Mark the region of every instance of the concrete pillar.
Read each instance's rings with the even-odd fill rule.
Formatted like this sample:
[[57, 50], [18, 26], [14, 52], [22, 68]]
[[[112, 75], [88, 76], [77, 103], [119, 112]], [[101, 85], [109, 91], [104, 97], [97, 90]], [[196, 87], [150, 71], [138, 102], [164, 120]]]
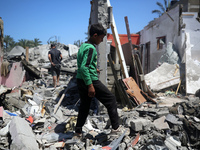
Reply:
[[[108, 27], [108, 19], [107, 4], [107, 0], [92, 0], [91, 3], [91, 10], [90, 17], [89, 28], [91, 24], [101, 23], [104, 27], [106, 30]], [[99, 80], [105, 85], [107, 85], [107, 56], [109, 52], [107, 41], [107, 36], [105, 36], [103, 42], [99, 44], [98, 48], [97, 46], [98, 58], [98, 65], [97, 63], [98, 69], [103, 69], [100, 74], [99, 76]]]

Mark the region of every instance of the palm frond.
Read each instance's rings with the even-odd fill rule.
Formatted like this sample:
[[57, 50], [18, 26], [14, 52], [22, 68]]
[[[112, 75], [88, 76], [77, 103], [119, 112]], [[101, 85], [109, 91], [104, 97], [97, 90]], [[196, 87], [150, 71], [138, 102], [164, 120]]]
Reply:
[[160, 2], [156, 2], [156, 4], [160, 7], [163, 12], [165, 12], [165, 8], [164, 7]]
[[152, 13], [157, 13], [160, 17], [162, 14], [163, 13], [159, 10], [153, 10]]

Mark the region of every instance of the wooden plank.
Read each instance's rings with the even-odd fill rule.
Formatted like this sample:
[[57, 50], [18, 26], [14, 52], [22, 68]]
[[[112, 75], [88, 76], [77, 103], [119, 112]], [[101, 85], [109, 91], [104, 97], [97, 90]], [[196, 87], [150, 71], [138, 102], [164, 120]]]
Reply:
[[135, 53], [135, 58], [137, 62], [138, 66], [138, 69], [140, 77], [139, 79], [141, 84], [141, 88], [143, 92], [147, 93], [150, 97], [155, 98], [156, 97], [153, 93], [148, 87], [145, 81], [144, 76], [143, 68], [142, 67], [141, 62], [138, 55], [136, 54]]
[[[129, 47], [132, 53], [132, 54], [136, 54], [135, 50], [133, 48], [131, 37], [129, 26], [128, 19], [126, 15], [125, 20], [125, 21], [127, 32], [129, 44]], [[140, 84], [139, 81], [138, 76], [137, 65], [136, 61], [134, 57], [134, 55], [129, 56], [132, 57], [132, 63], [131, 67], [132, 67], [134, 71], [133, 70], [134, 74], [135, 80], [138, 85]]]
[[146, 100], [141, 93], [141, 89], [140, 89], [135, 81], [132, 77], [128, 77], [130, 78], [123, 79], [124, 82], [128, 89], [126, 91], [132, 98], [133, 96], [137, 104], [139, 104], [139, 105], [145, 102], [146, 102]]
[[120, 99], [123, 106], [124, 107], [128, 105], [128, 108], [132, 109], [133, 107], [131, 104], [129, 99], [126, 93], [126, 92], [122, 86], [121, 86], [116, 73], [114, 67], [111, 56], [111, 54], [108, 54], [109, 63], [111, 67], [114, 77], [115, 81], [115, 84], [119, 93]]
[[[121, 45], [119, 38], [118, 32], [117, 29], [114, 18], [113, 14], [111, 17], [112, 17], [111, 20], [112, 20], [111, 23], [111, 28], [113, 36], [115, 43], [116, 48], [118, 53], [119, 58], [122, 71], [124, 78], [128, 78], [129, 76], [128, 71], [126, 65], [125, 59], [123, 53]], [[108, 7], [111, 7], [110, 1], [108, 0], [107, 1]]]

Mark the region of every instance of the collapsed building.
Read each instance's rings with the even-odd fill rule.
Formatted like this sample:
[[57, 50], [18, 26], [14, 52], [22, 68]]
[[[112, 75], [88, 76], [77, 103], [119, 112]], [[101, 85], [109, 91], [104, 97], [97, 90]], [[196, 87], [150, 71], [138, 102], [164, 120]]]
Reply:
[[[140, 43], [137, 47], [142, 47], [140, 51], [140, 58], [133, 50], [128, 42], [121, 47], [121, 41], [119, 40], [117, 31], [113, 29], [113, 38], [115, 45], [105, 37], [104, 42], [99, 45], [99, 49], [104, 49], [101, 53], [99, 51], [99, 61], [98, 68], [103, 69], [100, 78], [108, 87], [112, 85], [111, 89], [118, 99], [118, 111], [120, 118], [120, 123], [131, 130], [129, 135], [123, 134], [115, 139], [109, 136], [110, 130], [110, 124], [106, 109], [99, 103], [98, 113], [94, 113], [94, 108], [91, 108], [90, 114], [84, 127], [84, 141], [77, 141], [72, 139], [76, 122], [78, 107], [80, 102], [75, 78], [77, 66], [76, 65], [76, 54], [78, 50], [77, 46], [57, 43], [57, 47], [62, 53], [64, 58], [62, 62], [60, 82], [60, 87], [52, 88], [52, 78], [49, 72], [50, 64], [47, 56], [49, 49], [49, 45], [44, 45], [33, 48], [28, 51], [20, 47], [16, 47], [9, 53], [6, 61], [1, 62], [1, 67], [2, 73], [0, 78], [1, 84], [0, 131], [0, 148], [3, 149], [65, 149], [96, 149], [129, 149], [148, 149], [152, 150], [163, 149], [199, 149], [200, 145], [199, 141], [200, 131], [199, 97], [198, 82], [199, 77], [197, 76], [198, 60], [195, 59], [192, 51], [197, 49], [192, 46], [189, 34], [192, 34], [189, 28], [186, 33], [183, 27], [180, 28], [180, 36], [175, 34], [172, 39], [170, 33], [179, 33], [179, 30], [173, 31], [179, 27], [177, 23], [184, 16], [181, 12], [181, 5], [176, 5], [168, 12], [171, 18], [165, 14], [152, 22], [140, 32]], [[106, 28], [110, 27], [108, 18], [111, 7], [109, 1], [105, 0], [98, 1], [94, 0], [91, 3], [91, 10], [90, 23], [102, 22]], [[162, 26], [170, 22], [173, 29], [166, 30]], [[197, 14], [195, 12], [192, 18], [196, 25], [195, 18]], [[165, 31], [166, 39], [156, 37], [163, 37], [163, 32], [160, 31]], [[117, 28], [112, 19], [111, 26]], [[131, 45], [137, 45], [138, 43], [131, 42]], [[185, 70], [196, 69], [189, 72], [190, 74]], [[187, 80], [191, 82], [194, 84], [187, 84]], [[183, 59], [184, 56], [190, 60]], [[129, 61], [124, 67], [124, 62], [128, 62]], [[162, 50], [157, 52], [157, 48]], [[2, 70], [2, 65], [6, 68]], [[163, 41], [168, 41], [164, 44], [163, 45]], [[151, 57], [155, 58], [146, 60]], [[154, 26], [156, 28], [153, 33]]]
[[173, 82], [177, 84], [181, 81], [181, 83], [185, 88], [186, 93], [190, 94], [194, 94], [199, 88], [199, 78], [197, 75], [199, 72], [199, 31], [200, 27], [199, 18], [199, 3], [198, 1], [188, 0], [189, 1], [183, 0], [177, 1], [179, 2], [172, 1], [171, 9], [158, 18], [155, 19], [148, 24], [140, 33], [141, 49], [143, 63], [144, 71], [148, 73], [154, 70], [158, 66], [165, 62], [172, 64], [177, 64], [180, 70], [180, 81]]

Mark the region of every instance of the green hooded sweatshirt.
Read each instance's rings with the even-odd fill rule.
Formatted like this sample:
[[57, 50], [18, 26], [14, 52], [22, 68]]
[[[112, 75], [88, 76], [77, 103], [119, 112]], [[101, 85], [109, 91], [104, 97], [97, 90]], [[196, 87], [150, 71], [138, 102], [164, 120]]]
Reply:
[[79, 79], [83, 79], [86, 85], [88, 85], [92, 84], [92, 81], [97, 80], [98, 80], [97, 68], [97, 52], [95, 46], [89, 43], [83, 43], [80, 48], [78, 52], [77, 59], [78, 70], [77, 71], [77, 76], [75, 76]]

